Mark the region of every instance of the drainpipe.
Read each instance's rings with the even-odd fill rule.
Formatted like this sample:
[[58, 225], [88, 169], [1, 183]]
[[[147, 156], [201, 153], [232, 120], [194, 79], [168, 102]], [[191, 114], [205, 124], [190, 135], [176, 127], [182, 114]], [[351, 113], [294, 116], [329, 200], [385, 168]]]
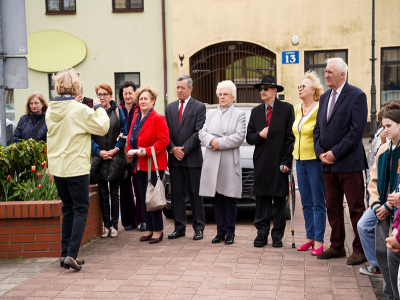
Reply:
[[167, 94], [167, 66], [166, 47], [166, 37], [165, 18], [165, 0], [162, 0], [162, 26], [163, 46], [163, 58], [164, 78], [164, 101], [165, 107], [166, 107], [168, 103]]

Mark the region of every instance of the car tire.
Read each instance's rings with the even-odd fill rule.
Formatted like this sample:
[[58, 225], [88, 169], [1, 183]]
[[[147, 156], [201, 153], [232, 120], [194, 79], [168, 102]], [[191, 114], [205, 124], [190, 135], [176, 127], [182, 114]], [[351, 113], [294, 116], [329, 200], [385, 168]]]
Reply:
[[[295, 211], [296, 198], [295, 187], [295, 182], [293, 174], [291, 176], [291, 190], [293, 206], [293, 215]], [[289, 198], [289, 194], [286, 199], [286, 220], [291, 220], [290, 203]]]
[[167, 208], [168, 207], [164, 207], [163, 209], [163, 213], [165, 217], [169, 219], [173, 219], [173, 215], [172, 210]]

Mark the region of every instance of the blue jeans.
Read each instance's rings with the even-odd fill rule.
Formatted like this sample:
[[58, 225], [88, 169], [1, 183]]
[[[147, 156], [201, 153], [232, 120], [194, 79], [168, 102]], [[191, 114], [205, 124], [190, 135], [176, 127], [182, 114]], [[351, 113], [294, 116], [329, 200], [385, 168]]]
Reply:
[[307, 234], [307, 239], [313, 239], [319, 242], [323, 242], [326, 225], [326, 206], [325, 193], [324, 176], [321, 167], [321, 163], [316, 159], [314, 160], [296, 160], [297, 176], [298, 184], [303, 210], [303, 214], [305, 221], [305, 227]]
[[361, 242], [364, 253], [371, 266], [378, 267], [376, 256], [375, 247], [375, 215], [374, 211], [369, 207], [364, 213], [360, 220], [358, 221], [357, 226], [358, 233], [360, 237]]

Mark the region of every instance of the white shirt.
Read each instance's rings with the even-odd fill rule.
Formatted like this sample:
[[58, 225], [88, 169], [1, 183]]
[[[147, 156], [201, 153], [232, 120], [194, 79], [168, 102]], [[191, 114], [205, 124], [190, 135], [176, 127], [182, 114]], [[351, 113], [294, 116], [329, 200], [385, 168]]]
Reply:
[[[190, 95], [189, 98], [187, 98], [183, 104], [182, 115], [188, 102], [191, 97]], [[181, 100], [179, 100], [178, 110], [179, 112], [180, 107], [182, 104], [181, 105]]]
[[[339, 87], [336, 91], [337, 95], [336, 96], [336, 100], [335, 104], [339, 98], [341, 92], [346, 82], [344, 82], [342, 86]], [[327, 118], [328, 120], [328, 115], [329, 113], [332, 100], [333, 90], [332, 90], [329, 100], [327, 112]]]

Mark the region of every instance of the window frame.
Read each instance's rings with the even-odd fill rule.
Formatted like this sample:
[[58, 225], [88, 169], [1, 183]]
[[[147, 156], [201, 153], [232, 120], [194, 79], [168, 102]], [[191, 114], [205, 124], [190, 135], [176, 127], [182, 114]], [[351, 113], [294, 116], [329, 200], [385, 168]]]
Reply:
[[399, 46], [385, 47], [381, 47], [381, 51], [380, 68], [380, 76], [379, 81], [380, 93], [379, 98], [380, 98], [379, 102], [381, 108], [385, 102], [382, 102], [383, 97], [382, 96], [382, 92], [384, 92], [384, 90], [382, 88], [382, 86], [383, 66], [388, 65], [398, 65], [400, 68], [400, 60], [394, 61], [384, 61], [383, 59], [384, 55], [384, 51], [390, 50], [394, 50], [398, 49], [399, 53], [400, 51], [400, 44]]
[[125, 0], [126, 5], [128, 5], [129, 7], [129, 8], [120, 9], [116, 9], [115, 6], [115, 0], [112, 0], [112, 12], [114, 13], [118, 13], [135, 12], [143, 12], [144, 10], [144, 0], [141, 0], [142, 4], [142, 8], [130, 8], [130, 0]]
[[347, 65], [348, 63], [348, 50], [346, 49], [334, 49], [330, 50], [310, 50], [304, 51], [304, 72], [312, 68], [326, 68], [326, 63], [320, 64], [306, 64], [306, 58], [305, 60], [306, 54], [313, 53], [322, 53], [341, 52], [345, 52], [345, 61]]
[[65, 12], [63, 8], [64, 6], [64, 0], [58, 0], [60, 4], [60, 11], [54, 12], [55, 11], [50, 11], [48, 5], [48, 0], [45, 0], [46, 10], [46, 15], [71, 15], [76, 14], [77, 6], [76, 0], [74, 0], [75, 4], [75, 9], [74, 11], [70, 10], [65, 10]]
[[[136, 83], [134, 84], [138, 87], [136, 88], [139, 89], [141, 84], [141, 81], [140, 72], [114, 72], [114, 91], [115, 95], [114, 97], [114, 101], [119, 104], [120, 103], [119, 96], [119, 90], [122, 85], [117, 85], [117, 75], [120, 74], [137, 74], [139, 78], [139, 81], [137, 85]], [[118, 94], [117, 92], [118, 89]]]

